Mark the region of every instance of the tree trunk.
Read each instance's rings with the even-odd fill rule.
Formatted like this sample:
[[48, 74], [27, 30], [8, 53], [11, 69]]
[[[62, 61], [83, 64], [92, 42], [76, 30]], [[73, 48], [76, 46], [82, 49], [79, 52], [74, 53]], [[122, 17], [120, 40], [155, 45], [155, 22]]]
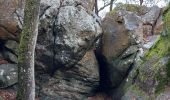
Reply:
[[110, 3], [110, 11], [112, 11], [113, 5], [114, 0], [111, 0]]
[[98, 14], [98, 0], [95, 0], [95, 12], [97, 16]]
[[142, 6], [143, 2], [143, 0], [140, 0], [140, 6]]
[[34, 70], [34, 55], [35, 47], [37, 39], [38, 31], [39, 13], [40, 0], [25, 0], [24, 20], [23, 28], [22, 32], [21, 37], [19, 48], [18, 59], [18, 89], [17, 100], [34, 100], [35, 98], [35, 87]]

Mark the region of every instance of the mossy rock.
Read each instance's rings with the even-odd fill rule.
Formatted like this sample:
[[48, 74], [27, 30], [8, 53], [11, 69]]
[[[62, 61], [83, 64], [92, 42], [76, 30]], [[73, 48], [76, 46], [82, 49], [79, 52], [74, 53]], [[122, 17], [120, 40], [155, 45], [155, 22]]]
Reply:
[[170, 3], [169, 6], [168, 6], [166, 11], [164, 13], [164, 28], [169, 34], [170, 32]]
[[[130, 79], [132, 80], [131, 84], [127, 83], [129, 86], [129, 87], [126, 91], [126, 93], [130, 91], [135, 93], [135, 95], [146, 97], [150, 96], [149, 97], [149, 100], [155, 99], [162, 93], [166, 90], [166, 88], [170, 82], [170, 8], [168, 12], [167, 10], [165, 14], [164, 12], [164, 32], [166, 32], [166, 36], [161, 36], [152, 48], [150, 48], [147, 52], [142, 60], [143, 60], [136, 68], [132, 70], [128, 77], [128, 79]], [[123, 86], [125, 87], [126, 86], [127, 88], [127, 85]]]

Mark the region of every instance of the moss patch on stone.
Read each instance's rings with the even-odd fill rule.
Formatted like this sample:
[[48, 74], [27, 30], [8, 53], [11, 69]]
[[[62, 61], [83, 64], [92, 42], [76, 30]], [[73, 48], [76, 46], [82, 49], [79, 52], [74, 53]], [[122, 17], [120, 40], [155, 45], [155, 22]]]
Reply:
[[147, 52], [145, 58], [146, 56], [146, 60], [147, 60], [156, 55], [158, 58], [161, 58], [167, 55], [169, 52], [168, 53], [170, 46], [170, 41], [169, 43], [170, 37], [170, 36], [165, 36], [167, 37], [164, 36], [162, 37], [161, 37], [155, 45]]
[[[146, 54], [146, 59], [148, 60], [152, 58], [152, 57], [156, 55], [159, 59], [160, 59], [167, 56], [168, 58], [170, 55], [170, 11], [167, 11], [165, 15], [164, 13], [164, 31], [165, 31], [167, 35], [166, 36], [162, 36], [159, 40]], [[170, 59], [166, 65], [161, 65], [157, 63], [156, 64], [155, 63], [156, 67], [154, 67], [158, 69], [156, 76], [155, 74], [155, 78], [158, 83], [158, 85], [156, 87], [155, 93], [158, 94], [164, 91], [166, 85], [168, 84], [170, 76]], [[163, 69], [166, 74], [165, 75], [161, 75], [161, 74], [160, 70]]]
[[[135, 83], [138, 87], [145, 85], [149, 85], [148, 83], [148, 81], [155, 82], [151, 87], [149, 86], [149, 89], [150, 87], [152, 91], [152, 87], [154, 90], [155, 88], [153, 96], [154, 98], [164, 91], [167, 85], [169, 84], [170, 80], [170, 58], [168, 62], [168, 63], [163, 64], [164, 60], [162, 63], [163, 58], [169, 58], [170, 56], [170, 11], [167, 11], [165, 15], [164, 13], [164, 30], [166, 34], [166, 36], [161, 36], [157, 41], [153, 47], [149, 50], [147, 52], [144, 57], [144, 59], [141, 64], [140, 62], [138, 69], [139, 70], [139, 74], [137, 78], [138, 82], [137, 84]], [[138, 88], [137, 90], [143, 91], [145, 93], [149, 92], [144, 89], [142, 89]], [[132, 90], [136, 90], [136, 88], [131, 88]], [[142, 94], [139, 91], [138, 95]], [[143, 96], [145, 96], [144, 93]], [[145, 88], [144, 86], [143, 88]]]
[[170, 77], [170, 60], [169, 60], [166, 66], [167, 76]]
[[159, 94], [165, 90], [165, 87], [168, 83], [168, 79], [166, 77], [162, 77], [162, 74], [161, 76], [159, 72], [157, 75], [156, 73], [156, 80], [158, 80], [158, 85], [157, 85], [155, 90], [155, 94]]
[[146, 58], [150, 59], [152, 56], [156, 54], [159, 58], [164, 57], [164, 56], [169, 54], [170, 52], [170, 40], [169, 42], [170, 38], [170, 11], [169, 11], [165, 14], [164, 15], [164, 31], [165, 31], [167, 35], [166, 36], [162, 36], [159, 40], [148, 52], [147, 54], [146, 52]]

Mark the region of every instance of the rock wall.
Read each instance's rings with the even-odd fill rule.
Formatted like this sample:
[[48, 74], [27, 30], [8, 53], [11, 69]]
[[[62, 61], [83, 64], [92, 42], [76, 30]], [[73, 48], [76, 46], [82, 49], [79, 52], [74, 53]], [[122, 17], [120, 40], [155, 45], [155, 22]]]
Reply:
[[[39, 27], [39, 33], [36, 48], [35, 72], [36, 80], [36, 98], [42, 100], [104, 100], [135, 99], [141, 98], [145, 100], [149, 99], [162, 98], [162, 95], [156, 96], [161, 93], [166, 95], [167, 91], [163, 92], [165, 86], [168, 86], [169, 80], [168, 76], [169, 72], [169, 10], [164, 15], [165, 24], [163, 25], [163, 15], [163, 10], [156, 6], [150, 7], [131, 5], [120, 5], [111, 12], [108, 13], [101, 23], [98, 17], [92, 13], [94, 6], [94, 0], [41, 0]], [[23, 22], [24, 0], [4, 0], [0, 2], [0, 86], [2, 94], [0, 96], [6, 100], [8, 95], [12, 95], [11, 98], [15, 98], [17, 86], [17, 59], [19, 40]], [[162, 33], [164, 37], [159, 35], [163, 29]]]
[[141, 39], [142, 31], [142, 23], [138, 17], [133, 13], [125, 11], [119, 11], [115, 14], [108, 14], [103, 21], [102, 26], [103, 29], [102, 46], [99, 54], [101, 54], [105, 57], [102, 59], [106, 61], [106, 65], [101, 67], [106, 67], [106, 69], [108, 70], [108, 74], [107, 72], [110, 82], [110, 86], [113, 87], [117, 87], [126, 76], [128, 72], [128, 70], [132, 67], [136, 57], [137, 53], [138, 52], [140, 43], [144, 40]]
[[[155, 88], [153, 88], [156, 83], [155, 79], [154, 81], [155, 76], [156, 75], [152, 73], [157, 73], [157, 71], [156, 70], [151, 68], [151, 66], [157, 62], [161, 62], [157, 65], [161, 67], [163, 66], [161, 61], [164, 59], [166, 64], [167, 58], [160, 59], [160, 61], [156, 60], [158, 58], [154, 56], [157, 54], [155, 53], [167, 52], [166, 48], [165, 51], [158, 51], [163, 49], [164, 49], [163, 47], [159, 47], [159, 50], [155, 52], [153, 52], [153, 59], [149, 58], [145, 59], [145, 55], [149, 52], [148, 50], [152, 49], [155, 44], [159, 40], [160, 36], [161, 31], [162, 32], [163, 28], [162, 9], [156, 6], [154, 6], [142, 13], [141, 12], [137, 13], [136, 14], [136, 8], [134, 12], [133, 9], [129, 8], [131, 10], [125, 11], [127, 10], [122, 7], [124, 9], [118, 8], [114, 9], [113, 11], [108, 13], [102, 22], [103, 33], [102, 40], [101, 39], [102, 44], [98, 51], [97, 50], [97, 55], [99, 55], [100, 60], [104, 62], [103, 63], [101, 67], [106, 70], [105, 76], [107, 80], [102, 82], [101, 86], [106, 84], [107, 82], [107, 87], [102, 86], [105, 88], [104, 91], [109, 92], [110, 96], [113, 100], [117, 100], [121, 99], [125, 100], [134, 98], [138, 99], [138, 96], [130, 92], [131, 87], [130, 83], [133, 84], [136, 82], [136, 84], [140, 85], [140, 89], [145, 89], [145, 93], [146, 91], [151, 95]], [[146, 100], [148, 95], [144, 94], [142, 98], [142, 99]], [[165, 45], [169, 43], [164, 42], [159, 45]], [[142, 78], [146, 75], [148, 75], [146, 80]], [[132, 85], [132, 86], [133, 91], [136, 85]], [[135, 5], [131, 6], [129, 5], [129, 7], [135, 8]], [[166, 77], [166, 75], [159, 75], [162, 77]], [[125, 93], [129, 96], [123, 96], [124, 94]], [[125, 5], [125, 7], [128, 7], [128, 5]], [[140, 82], [138, 79], [140, 76]], [[98, 96], [99, 95], [95, 96], [97, 98]], [[141, 11], [140, 9], [137, 10]], [[157, 46], [154, 47], [157, 48]], [[144, 67], [141, 66], [146, 66]], [[142, 91], [141, 94], [143, 93]]]
[[131, 98], [137, 99], [139, 98], [145, 100], [152, 100], [150, 99], [159, 100], [167, 100], [169, 97], [170, 99], [169, 92], [169, 51], [170, 46], [169, 41], [169, 27], [170, 23], [169, 22], [169, 17], [170, 13], [168, 10], [164, 16], [164, 26], [162, 34], [156, 41], [156, 43], [146, 52], [144, 57], [138, 63], [136, 68], [134, 68], [127, 78], [126, 80], [129, 80], [122, 86], [125, 90], [123, 91], [126, 91], [125, 94], [122, 99], [125, 100], [128, 98], [130, 99]]
[[[60, 99], [64, 100], [68, 100], [72, 99], [76, 100], [85, 99], [89, 96], [93, 94], [96, 88], [99, 84], [99, 72], [98, 63], [93, 52], [94, 47], [95, 43], [101, 35], [102, 30], [99, 24], [96, 20], [95, 16], [92, 16], [92, 12], [94, 5], [94, 0], [41, 0], [40, 15], [39, 33], [36, 48], [36, 63], [35, 67], [36, 71], [36, 91], [37, 98], [40, 98], [42, 100], [56, 100]], [[24, 0], [4, 0], [0, 2], [0, 42], [1, 48], [0, 55], [1, 59], [0, 72], [1, 72], [0, 79], [0, 87], [4, 89], [5, 88], [10, 86], [14, 90], [16, 91], [15, 85], [17, 82], [17, 57], [19, 41], [19, 37], [22, 29], [23, 20]]]

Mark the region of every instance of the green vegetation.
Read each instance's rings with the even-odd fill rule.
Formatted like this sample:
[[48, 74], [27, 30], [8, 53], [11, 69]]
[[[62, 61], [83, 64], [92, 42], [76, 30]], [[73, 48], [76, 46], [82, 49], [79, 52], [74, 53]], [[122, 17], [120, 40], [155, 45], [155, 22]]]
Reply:
[[[148, 51], [147, 52], [144, 58], [143, 58], [144, 60], [142, 61], [140, 66], [139, 69], [140, 72], [138, 76], [138, 80], [141, 82], [139, 84], [143, 84], [148, 81], [152, 79], [158, 83], [155, 88], [155, 96], [158, 95], [164, 91], [167, 85], [170, 81], [170, 59], [167, 64], [163, 64], [162, 62], [163, 58], [168, 57], [170, 57], [170, 10], [165, 12], [167, 13], [165, 14], [164, 12], [164, 31], [166, 34], [166, 36], [162, 36], [159, 38], [158, 39], [154, 46]], [[135, 87], [135, 89], [133, 86], [132, 90], [138, 90], [142, 91], [142, 89], [138, 88]], [[134, 84], [134, 85], [137, 85], [138, 87], [138, 84]], [[142, 93], [138, 93], [136, 94], [140, 94]], [[146, 91], [145, 91], [146, 93], [148, 92]]]
[[139, 5], [131, 4], [126, 4], [118, 3], [114, 10], [118, 11], [116, 10], [126, 9], [128, 11], [135, 12], [139, 12], [140, 10], [140, 6]]
[[170, 38], [169, 33], [170, 35], [170, 11], [169, 11], [165, 14], [164, 15], [164, 31], [166, 32], [167, 36], [162, 36], [159, 40], [148, 52], [147, 54], [146, 52], [146, 58], [150, 59], [150, 58], [154, 56], [152, 55], [156, 55], [155, 54], [160, 58], [165, 57], [163, 56], [169, 55], [170, 49], [170, 41], [169, 43]]
[[143, 95], [147, 96], [146, 95], [143, 91], [141, 91], [140, 87], [136, 86], [138, 85], [134, 85], [130, 88], [132, 89], [134, 93], [136, 93], [140, 96], [145, 96]]
[[[162, 36], [156, 44], [156, 45], [151, 48], [146, 55], [147, 60], [148, 60], [155, 56], [155, 55], [160, 59], [164, 57], [166, 57], [170, 55], [170, 35], [169, 37], [170, 33], [170, 11], [167, 11], [165, 15], [164, 13], [164, 31], [166, 32], [167, 36]], [[163, 91], [164, 91], [166, 85], [168, 84], [170, 75], [170, 59], [166, 65], [161, 65], [157, 63], [154, 65], [156, 65], [155, 69], [156, 68], [160, 71], [158, 72], [157, 70], [157, 73], [155, 77], [158, 82], [158, 84], [156, 88], [155, 93], [158, 94], [162, 92]], [[167, 75], [161, 75], [160, 70], [160, 69], [164, 69], [164, 70], [166, 74]]]
[[169, 60], [166, 66], [167, 76], [170, 77], [170, 60]]
[[161, 92], [165, 90], [165, 86], [167, 85], [169, 80], [168, 81], [167, 76], [163, 76], [158, 72], [155, 77], [156, 77], [157, 82], [158, 80], [158, 85], [156, 87], [155, 92], [156, 94], [160, 94]]
[[113, 14], [117, 11], [120, 10], [124, 10], [125, 9], [127, 11], [133, 12], [137, 14], [138, 15], [143, 15], [144, 14], [144, 10], [143, 12], [144, 8], [145, 8], [147, 7], [143, 6], [142, 7], [136, 4], [128, 4], [118, 3], [115, 8], [111, 11], [111, 14]]
[[160, 37], [160, 38], [157, 42], [146, 54], [146, 59], [149, 59], [155, 55], [159, 58], [161, 58], [167, 55], [170, 47], [170, 41], [169, 43], [170, 37], [168, 36], [164, 37]]

